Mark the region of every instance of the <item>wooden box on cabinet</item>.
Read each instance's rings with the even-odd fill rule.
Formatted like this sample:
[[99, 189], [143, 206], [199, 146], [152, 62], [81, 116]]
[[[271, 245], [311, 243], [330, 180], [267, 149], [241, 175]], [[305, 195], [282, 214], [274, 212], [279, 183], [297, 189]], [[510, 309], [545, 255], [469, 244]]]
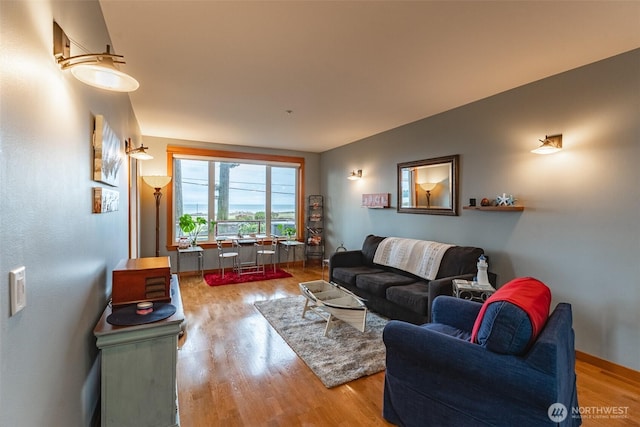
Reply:
[[132, 259], [124, 259], [120, 261], [113, 271], [112, 290], [112, 305], [116, 306], [130, 304], [145, 301], [169, 302], [171, 300], [170, 289], [170, 283], [171, 277], [169, 256], [164, 257], [155, 257]]

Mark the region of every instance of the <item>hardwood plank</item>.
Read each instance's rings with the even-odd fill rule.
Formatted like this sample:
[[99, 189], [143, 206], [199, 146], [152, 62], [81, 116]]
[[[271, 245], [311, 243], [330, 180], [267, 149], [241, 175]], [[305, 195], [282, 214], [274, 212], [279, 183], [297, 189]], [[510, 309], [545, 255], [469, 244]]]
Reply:
[[[254, 301], [298, 295], [298, 282], [321, 279], [321, 266], [309, 265], [305, 268], [299, 265], [288, 269], [294, 277], [210, 288], [199, 276], [182, 276], [180, 282], [186, 319], [186, 332], [180, 343], [178, 358], [178, 378], [180, 419], [183, 426], [391, 426], [381, 417], [384, 371], [328, 390], [260, 314], [253, 305]], [[579, 405], [584, 408], [626, 407], [628, 418], [610, 419], [593, 417], [584, 419], [583, 426], [640, 426], [640, 382], [579, 359], [576, 364]]]
[[576, 357], [577, 359], [588, 363], [594, 366], [601, 368], [608, 373], [617, 377], [626, 379], [634, 383], [640, 383], [640, 372], [624, 367], [580, 351], [576, 351]]

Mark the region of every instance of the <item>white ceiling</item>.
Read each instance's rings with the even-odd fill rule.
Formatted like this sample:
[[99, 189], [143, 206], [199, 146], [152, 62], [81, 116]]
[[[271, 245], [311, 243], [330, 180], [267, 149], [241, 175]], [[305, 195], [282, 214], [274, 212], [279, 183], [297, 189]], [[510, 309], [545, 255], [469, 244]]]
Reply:
[[99, 0], [115, 52], [124, 56], [127, 64], [120, 68], [138, 79], [141, 88], [129, 95], [143, 135], [229, 144], [321, 152], [540, 79], [640, 47], [640, 1], [600, 1], [272, 1]]

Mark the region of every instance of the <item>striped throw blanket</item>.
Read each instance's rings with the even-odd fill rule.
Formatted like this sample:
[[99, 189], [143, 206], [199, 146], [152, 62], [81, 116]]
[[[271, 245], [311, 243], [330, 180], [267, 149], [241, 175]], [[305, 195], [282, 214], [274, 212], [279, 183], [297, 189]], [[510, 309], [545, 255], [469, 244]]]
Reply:
[[440, 263], [446, 250], [455, 245], [429, 241], [403, 238], [393, 237], [388, 237], [381, 241], [374, 255], [374, 262], [381, 265], [393, 267], [413, 274], [428, 280], [433, 280], [436, 278]]

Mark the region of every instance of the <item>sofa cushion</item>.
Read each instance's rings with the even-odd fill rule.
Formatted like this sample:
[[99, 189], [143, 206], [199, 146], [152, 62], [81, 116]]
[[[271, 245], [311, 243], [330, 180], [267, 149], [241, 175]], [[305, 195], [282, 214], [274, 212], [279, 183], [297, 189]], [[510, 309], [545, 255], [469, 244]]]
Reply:
[[362, 250], [363, 257], [366, 264], [370, 265], [374, 264], [373, 260], [376, 251], [380, 242], [386, 238], [384, 237], [373, 235], [368, 235], [365, 239], [363, 243]]
[[357, 287], [369, 293], [383, 298], [386, 296], [386, 292], [389, 287], [409, 284], [415, 281], [413, 278], [390, 272], [380, 272], [382, 273], [370, 274], [361, 274], [356, 277], [356, 287]]
[[445, 253], [440, 263], [440, 266], [436, 277], [437, 279], [441, 278], [457, 276], [465, 274], [477, 273], [477, 266], [478, 258], [484, 253], [483, 249], [475, 247], [455, 246], [448, 249]]
[[462, 330], [446, 324], [436, 323], [429, 323], [421, 326], [421, 327], [453, 337], [468, 341], [470, 338], [470, 332]]
[[385, 271], [377, 267], [360, 266], [354, 267], [337, 267], [333, 269], [332, 276], [340, 282], [355, 286], [356, 282], [356, 277], [361, 274], [381, 273]]
[[541, 282], [532, 278], [526, 277], [513, 280], [503, 286], [485, 301], [474, 324], [470, 340], [479, 344], [494, 352], [513, 355], [520, 355], [524, 353], [542, 330], [548, 317], [551, 298], [551, 294], [549, 288]]
[[387, 289], [386, 294], [387, 300], [392, 302], [398, 305], [425, 316], [428, 315], [429, 305], [429, 291], [427, 283], [422, 281], [406, 285], [398, 286], [393, 286]]

